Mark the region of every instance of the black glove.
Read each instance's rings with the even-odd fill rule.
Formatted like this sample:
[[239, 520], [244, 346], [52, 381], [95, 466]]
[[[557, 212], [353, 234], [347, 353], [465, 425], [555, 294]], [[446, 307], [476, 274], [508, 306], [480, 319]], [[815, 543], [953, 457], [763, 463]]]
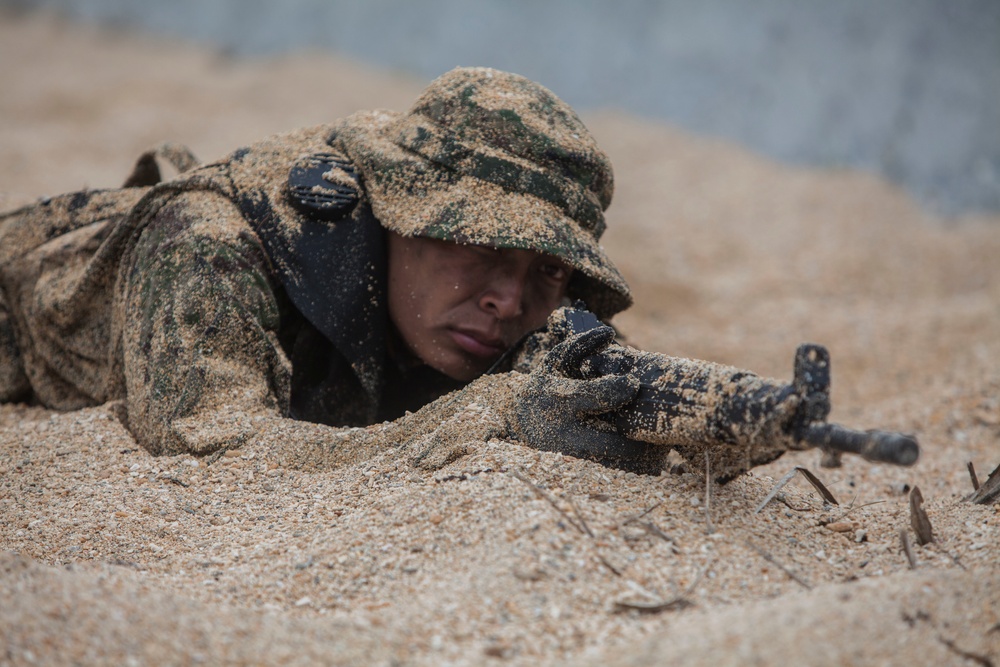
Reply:
[[609, 345], [615, 337], [615, 331], [609, 326], [601, 326], [581, 333], [572, 335], [552, 349], [518, 392], [514, 408], [513, 430], [523, 443], [541, 450], [555, 451], [581, 458], [591, 459], [608, 466], [639, 473], [658, 474], [662, 466], [662, 448], [642, 442], [631, 440], [619, 434], [612, 424], [597, 417], [614, 412], [630, 402], [639, 390], [639, 380], [627, 374], [610, 374], [591, 379], [576, 379], [568, 375], [577, 374], [583, 360]]

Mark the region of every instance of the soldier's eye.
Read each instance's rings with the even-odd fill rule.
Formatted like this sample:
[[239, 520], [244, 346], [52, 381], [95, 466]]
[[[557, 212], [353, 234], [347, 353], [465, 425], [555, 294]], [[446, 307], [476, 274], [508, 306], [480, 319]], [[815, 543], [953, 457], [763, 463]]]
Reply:
[[561, 282], [567, 279], [569, 274], [568, 268], [561, 264], [555, 263], [543, 263], [540, 268], [540, 272], [548, 278], [554, 281]]

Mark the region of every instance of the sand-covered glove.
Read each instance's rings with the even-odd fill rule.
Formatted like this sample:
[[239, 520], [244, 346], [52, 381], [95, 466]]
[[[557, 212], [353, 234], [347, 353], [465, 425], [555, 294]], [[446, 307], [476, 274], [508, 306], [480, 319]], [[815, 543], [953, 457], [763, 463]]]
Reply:
[[584, 360], [609, 345], [616, 335], [612, 327], [602, 326], [567, 338], [553, 348], [516, 392], [511, 418], [512, 435], [525, 444], [541, 450], [554, 451], [597, 461], [605, 465], [631, 471], [655, 474], [660, 472], [662, 449], [621, 436], [611, 423], [599, 417], [609, 415], [633, 400], [639, 388], [639, 382], [629, 374], [610, 374], [591, 379], [579, 379], [571, 376]]

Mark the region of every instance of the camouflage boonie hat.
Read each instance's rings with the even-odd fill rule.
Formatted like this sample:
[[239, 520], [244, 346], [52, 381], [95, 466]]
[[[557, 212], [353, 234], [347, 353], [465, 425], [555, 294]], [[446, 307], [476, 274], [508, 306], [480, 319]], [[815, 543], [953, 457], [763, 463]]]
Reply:
[[408, 236], [421, 236], [461, 243], [530, 250], [555, 256], [575, 268], [568, 296], [581, 299], [604, 319], [632, 305], [628, 285], [597, 242], [605, 230], [604, 211], [610, 203], [613, 190], [612, 165], [573, 110], [543, 86], [517, 75], [486, 68], [456, 68], [433, 81], [406, 114], [383, 111], [360, 112], [345, 119], [338, 128], [336, 141], [354, 162], [363, 179], [374, 214], [387, 229]]

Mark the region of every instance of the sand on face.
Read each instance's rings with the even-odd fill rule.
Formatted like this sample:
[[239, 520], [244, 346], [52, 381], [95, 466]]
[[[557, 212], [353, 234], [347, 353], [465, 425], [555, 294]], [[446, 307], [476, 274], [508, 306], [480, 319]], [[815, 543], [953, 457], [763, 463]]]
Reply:
[[[915, 468], [897, 469], [847, 458], [842, 469], [820, 469], [815, 451], [789, 455], [713, 491], [708, 504], [702, 471], [645, 478], [501, 441], [472, 444], [471, 454], [431, 474], [387, 455], [340, 470], [314, 474], [278, 468], [263, 451], [242, 451], [209, 464], [186, 456], [153, 458], [139, 449], [106, 406], [65, 414], [20, 406], [0, 406], [0, 552], [0, 642], [10, 663], [135, 662], [497, 664], [772, 664], [790, 659], [815, 664], [996, 664], [1000, 657], [1000, 508], [962, 502], [972, 489], [965, 463], [972, 461], [982, 479], [1000, 459], [1000, 218], [933, 219], [896, 189], [866, 174], [779, 166], [737, 148], [615, 113], [594, 113], [583, 117], [615, 164], [617, 188], [604, 245], [633, 286], [637, 305], [615, 320], [633, 345], [670, 354], [705, 358], [788, 379], [795, 346], [806, 340], [826, 344], [833, 355], [833, 421], [860, 428], [891, 428], [918, 434], [924, 455]], [[406, 109], [422, 85], [317, 53], [264, 61], [233, 61], [190, 46], [67, 25], [49, 17], [0, 15], [0, 51], [4, 62], [31, 63], [0, 71], [0, 207], [82, 187], [116, 187], [141, 151], [165, 139], [185, 143], [206, 160], [273, 132], [332, 120], [363, 108]], [[937, 542], [914, 547], [915, 571], [900, 548], [900, 531], [911, 533], [907, 490], [920, 487]], [[827, 506], [798, 478], [755, 515], [775, 481], [797, 464], [820, 474], [841, 505]]]

